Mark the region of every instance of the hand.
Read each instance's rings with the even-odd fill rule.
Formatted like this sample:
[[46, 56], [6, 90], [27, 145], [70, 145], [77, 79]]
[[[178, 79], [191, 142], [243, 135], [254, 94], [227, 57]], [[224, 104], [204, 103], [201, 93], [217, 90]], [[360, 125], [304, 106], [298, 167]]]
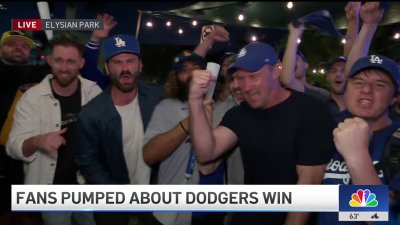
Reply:
[[349, 21], [358, 20], [359, 15], [360, 11], [361, 2], [348, 2], [345, 7], [344, 9], [346, 14], [346, 20]]
[[208, 90], [209, 86], [212, 81], [216, 81], [217, 78], [213, 76], [209, 70], [195, 70], [191, 73], [193, 73], [190, 86], [189, 95], [189, 100], [200, 100], [202, 101]]
[[63, 134], [65, 134], [67, 130], [67, 128], [65, 128], [59, 131], [51, 132], [44, 134], [38, 136], [37, 145], [39, 148], [40, 149], [46, 151], [44, 152], [52, 153], [58, 150], [61, 145], [65, 145], [66, 143], [66, 141], [64, 137], [63, 138]]
[[290, 34], [294, 34], [298, 37], [302, 37], [300, 36], [302, 35], [305, 28], [305, 26], [303, 22], [303, 21], [299, 20], [300, 24], [298, 27], [295, 27], [291, 21], [288, 25], [288, 29]]
[[338, 127], [334, 129], [333, 133], [335, 145], [337, 149], [342, 156], [347, 162], [347, 159], [357, 157], [362, 154], [365, 154], [365, 150], [368, 154], [369, 145], [369, 141], [371, 136], [371, 132], [368, 125], [366, 121], [358, 117], [355, 117], [351, 119], [345, 119], [343, 122], [339, 123]]
[[97, 19], [99, 19], [103, 20], [104, 24], [103, 30], [94, 30], [91, 37], [91, 41], [95, 42], [99, 42], [103, 39], [108, 37], [110, 31], [117, 25], [117, 21], [114, 20], [113, 16], [110, 15], [106, 13], [97, 16]]
[[380, 3], [378, 2], [365, 2], [365, 4], [361, 5], [360, 10], [360, 16], [365, 24], [377, 24], [382, 20], [384, 9], [380, 9], [379, 7]]
[[216, 25], [213, 27], [213, 31], [209, 34], [210, 38], [212, 38], [213, 41], [224, 42], [228, 42], [230, 40], [229, 35], [230, 35], [228, 31], [223, 27], [221, 26]]

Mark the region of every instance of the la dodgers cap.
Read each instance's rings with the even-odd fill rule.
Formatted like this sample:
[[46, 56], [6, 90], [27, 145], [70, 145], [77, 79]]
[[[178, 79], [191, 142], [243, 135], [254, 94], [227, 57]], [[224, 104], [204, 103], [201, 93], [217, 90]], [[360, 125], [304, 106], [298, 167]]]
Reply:
[[113, 36], [106, 39], [104, 43], [104, 53], [106, 62], [108, 60], [115, 55], [121, 53], [132, 53], [140, 56], [140, 46], [138, 41], [134, 36], [122, 34], [118, 34], [118, 35]]
[[377, 68], [387, 72], [390, 76], [390, 77], [396, 88], [396, 91], [398, 91], [400, 84], [400, 75], [399, 70], [396, 63], [391, 59], [384, 56], [378, 55], [372, 55], [364, 57], [363, 57], [357, 60], [353, 65], [349, 73], [349, 77], [353, 77], [354, 76], [360, 72], [367, 69]]
[[274, 49], [268, 44], [261, 42], [253, 42], [248, 44], [241, 49], [238, 54], [235, 63], [230, 66], [228, 70], [228, 74], [231, 75], [238, 69], [242, 69], [250, 72], [254, 72], [258, 70], [266, 64], [275, 65], [278, 61], [278, 57]]

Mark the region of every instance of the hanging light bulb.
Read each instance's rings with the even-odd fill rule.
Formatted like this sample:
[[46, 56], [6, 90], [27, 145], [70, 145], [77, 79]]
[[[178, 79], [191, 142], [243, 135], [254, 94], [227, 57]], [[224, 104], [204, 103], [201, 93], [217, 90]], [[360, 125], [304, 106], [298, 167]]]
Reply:
[[179, 34], [183, 34], [183, 29], [179, 28], [178, 32]]
[[346, 39], [344, 37], [341, 41], [342, 44], [346, 44]]
[[316, 74], [318, 72], [316, 71], [318, 70], [314, 69], [312, 70], [313, 74]]
[[290, 9], [294, 8], [293, 7], [293, 2], [288, 2], [287, 4], [287, 8]]
[[394, 39], [400, 39], [400, 33], [396, 33], [394, 36]]
[[154, 24], [150, 21], [149, 20], [146, 24], [147, 27], [152, 27], [153, 25]]
[[251, 38], [251, 39], [253, 42], [257, 41], [257, 38], [254, 34]]
[[172, 24], [170, 21], [167, 21], [166, 24], [166, 26], [170, 27]]
[[197, 21], [195, 20], [193, 20], [192, 23], [193, 26], [197, 26]]
[[239, 21], [243, 21], [244, 20], [244, 16], [241, 12], [241, 14], [239, 14], [238, 19]]

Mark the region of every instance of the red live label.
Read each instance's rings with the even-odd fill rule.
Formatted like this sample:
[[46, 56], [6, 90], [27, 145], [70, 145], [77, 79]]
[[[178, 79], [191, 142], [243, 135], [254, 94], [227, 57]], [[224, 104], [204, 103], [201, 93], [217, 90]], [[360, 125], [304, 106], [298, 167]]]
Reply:
[[42, 26], [41, 19], [13, 19], [12, 22], [12, 29], [15, 30], [42, 30]]

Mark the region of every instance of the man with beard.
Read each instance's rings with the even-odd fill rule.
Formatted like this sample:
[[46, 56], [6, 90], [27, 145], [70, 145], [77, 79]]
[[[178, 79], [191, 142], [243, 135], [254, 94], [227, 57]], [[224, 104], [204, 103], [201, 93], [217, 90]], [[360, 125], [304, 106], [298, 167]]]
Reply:
[[[26, 91], [16, 106], [13, 126], [6, 147], [7, 152], [12, 158], [24, 161], [25, 173], [25, 184], [78, 184], [78, 170], [74, 161], [74, 155], [77, 149], [76, 130], [76, 123], [81, 107], [102, 91], [95, 83], [79, 76], [79, 71], [85, 62], [83, 58], [84, 47], [76, 38], [65, 36], [54, 39], [51, 45], [51, 53], [48, 57], [48, 63], [52, 70], [52, 74], [47, 75], [43, 81]], [[56, 224], [71, 225], [73, 220], [82, 225], [95, 224], [92, 213], [82, 212], [43, 212], [42, 216], [45, 224]]]
[[[143, 138], [144, 133], [156, 104], [163, 98], [163, 91], [158, 85], [150, 84], [139, 80], [139, 76], [142, 66], [139, 43], [135, 37], [129, 35], [119, 34], [106, 39], [104, 45], [105, 69], [113, 84], [106, 88], [103, 93], [98, 96], [81, 110], [78, 121], [79, 149], [76, 159], [78, 166], [88, 183], [93, 184], [148, 184], [150, 177], [150, 168], [143, 160], [142, 152]], [[130, 214], [119, 213], [95, 213], [96, 224], [129, 224]], [[146, 214], [137, 213], [144, 224], [151, 224], [151, 220], [145, 222]]]
[[[188, 93], [189, 85], [192, 75], [192, 70], [205, 69], [205, 61], [203, 57], [214, 41], [229, 41], [229, 34], [223, 27], [215, 26], [213, 30], [199, 46], [193, 52], [186, 51], [174, 58], [173, 71], [170, 72], [165, 86], [166, 94], [166, 98], [157, 105], [148, 127], [145, 133], [143, 152], [143, 156], [146, 163], [150, 166], [160, 162], [157, 180], [157, 184], [224, 184], [224, 163], [217, 163], [211, 167], [215, 172], [208, 176], [203, 176], [199, 172], [199, 166], [196, 160], [190, 139], [188, 111]], [[224, 213], [201, 213], [179, 212], [154, 212], [154, 216], [164, 225], [180, 225], [209, 224], [222, 225]]]

